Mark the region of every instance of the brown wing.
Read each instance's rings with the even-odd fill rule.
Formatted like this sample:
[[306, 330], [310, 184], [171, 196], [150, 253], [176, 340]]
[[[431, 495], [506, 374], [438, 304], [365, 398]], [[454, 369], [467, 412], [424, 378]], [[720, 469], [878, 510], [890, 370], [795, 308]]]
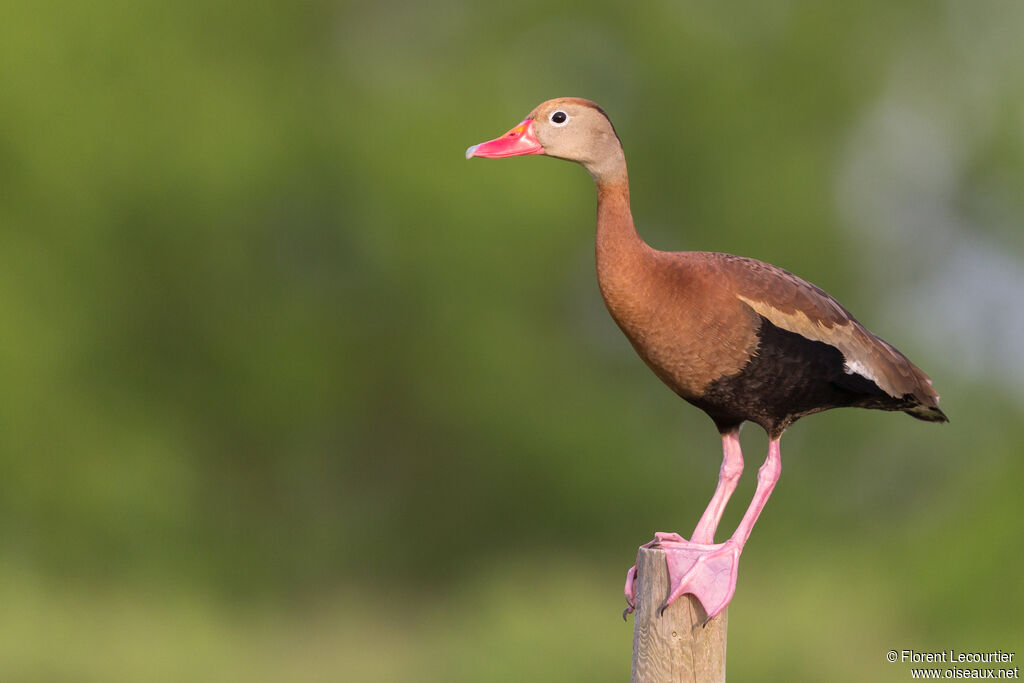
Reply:
[[860, 375], [874, 382], [884, 391], [895, 398], [912, 397], [923, 407], [912, 414], [923, 419], [946, 419], [937, 408], [939, 398], [929, 377], [894, 347], [866, 329], [837, 301], [821, 289], [783, 269], [757, 260], [723, 254], [716, 257], [725, 282], [736, 297], [777, 327], [835, 347], [843, 354], [847, 373]]

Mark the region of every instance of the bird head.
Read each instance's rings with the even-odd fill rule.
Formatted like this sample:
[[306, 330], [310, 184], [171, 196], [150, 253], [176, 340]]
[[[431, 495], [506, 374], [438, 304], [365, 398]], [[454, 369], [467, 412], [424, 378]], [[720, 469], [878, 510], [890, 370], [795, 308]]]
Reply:
[[558, 98], [541, 103], [524, 120], [500, 137], [469, 147], [466, 151], [466, 157], [500, 158], [521, 155], [541, 154], [580, 163], [598, 180], [619, 171], [625, 173], [625, 163], [619, 139], [608, 117], [596, 103], [580, 98]]

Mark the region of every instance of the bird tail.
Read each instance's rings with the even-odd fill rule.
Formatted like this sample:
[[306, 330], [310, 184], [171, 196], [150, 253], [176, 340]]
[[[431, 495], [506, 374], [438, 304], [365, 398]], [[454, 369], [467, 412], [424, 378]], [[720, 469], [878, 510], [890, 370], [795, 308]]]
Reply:
[[916, 405], [911, 408], [903, 410], [910, 416], [923, 421], [942, 423], [950, 421], [943, 411], [936, 406]]

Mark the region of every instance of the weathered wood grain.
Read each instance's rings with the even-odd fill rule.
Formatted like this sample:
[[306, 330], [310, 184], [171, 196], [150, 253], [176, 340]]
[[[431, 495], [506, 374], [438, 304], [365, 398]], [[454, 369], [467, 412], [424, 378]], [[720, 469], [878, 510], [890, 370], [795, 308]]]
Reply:
[[705, 625], [706, 613], [697, 599], [688, 594], [681, 596], [660, 615], [660, 610], [669, 592], [669, 580], [664, 550], [642, 548], [638, 554], [634, 620], [632, 683], [720, 683], [725, 682], [727, 626], [727, 609]]

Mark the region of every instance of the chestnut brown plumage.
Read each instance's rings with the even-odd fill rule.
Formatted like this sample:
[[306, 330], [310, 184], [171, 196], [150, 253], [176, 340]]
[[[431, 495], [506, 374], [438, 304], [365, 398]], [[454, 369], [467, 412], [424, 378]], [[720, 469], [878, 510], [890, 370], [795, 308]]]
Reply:
[[[734, 593], [739, 555], [782, 469], [778, 442], [786, 428], [803, 416], [838, 407], [860, 407], [904, 412], [923, 421], [946, 422], [930, 378], [895, 348], [863, 327], [849, 312], [823, 290], [778, 267], [752, 259], [710, 252], [662, 252], [649, 247], [637, 234], [631, 214], [626, 163], [619, 138], [605, 112], [595, 103], [579, 98], [562, 98], [541, 103], [524, 121], [500, 138], [468, 148], [467, 158], [543, 154], [581, 163], [592, 175], [597, 187], [596, 251], [598, 284], [609, 312], [649, 368], [682, 398], [707, 412], [723, 437], [723, 462], [716, 492], [690, 539], [659, 532], [651, 543], [666, 549], [672, 586], [666, 606], [685, 592], [698, 596], [710, 620], [726, 606]], [[770, 437], [768, 457], [759, 472], [754, 498], [732, 538], [715, 545], [714, 532], [743, 468], [737, 432], [744, 421], [756, 422]], [[626, 595], [631, 605], [634, 568], [627, 574]]]

